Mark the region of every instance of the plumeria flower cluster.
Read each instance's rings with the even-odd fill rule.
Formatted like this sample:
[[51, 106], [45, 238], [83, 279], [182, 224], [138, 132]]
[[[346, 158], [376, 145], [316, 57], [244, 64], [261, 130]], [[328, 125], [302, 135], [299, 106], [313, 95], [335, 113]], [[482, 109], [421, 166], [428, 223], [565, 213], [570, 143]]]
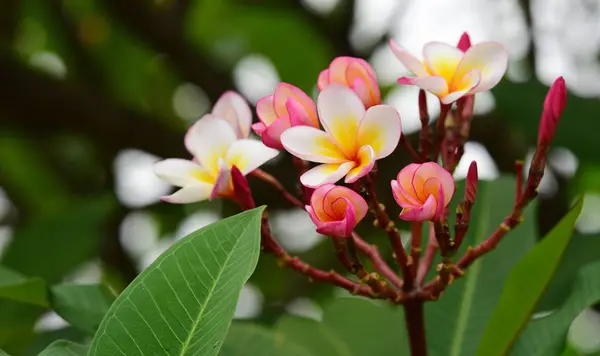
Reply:
[[[155, 164], [156, 175], [180, 189], [162, 200], [172, 203], [189, 203], [218, 197], [232, 199], [244, 209], [255, 207], [254, 198], [245, 177], [250, 174], [270, 184], [292, 205], [305, 210], [319, 233], [331, 237], [340, 263], [359, 280], [350, 279], [336, 272], [320, 270], [287, 253], [271, 235], [267, 218], [263, 219], [262, 242], [264, 250], [277, 256], [282, 264], [315, 280], [330, 283], [366, 297], [384, 299], [399, 305], [411, 300], [433, 300], [476, 259], [490, 250], [518, 223], [522, 209], [535, 197], [545, 166], [545, 157], [565, 105], [567, 90], [561, 77], [552, 86], [544, 104], [538, 144], [527, 180], [523, 184], [522, 169], [517, 170], [518, 187], [514, 210], [493, 235], [456, 262], [452, 261], [467, 231], [477, 194], [477, 165], [472, 162], [464, 186], [464, 195], [457, 205], [454, 237], [450, 235], [449, 206], [455, 195], [454, 169], [462, 156], [473, 116], [474, 94], [490, 90], [500, 82], [507, 68], [508, 56], [503, 46], [495, 42], [472, 43], [465, 33], [456, 46], [439, 42], [425, 43], [421, 61], [392, 40], [390, 48], [403, 66], [415, 76], [398, 78], [400, 85], [414, 85], [420, 88], [418, 104], [423, 130], [416, 140], [403, 137], [401, 118], [396, 108], [382, 103], [381, 92], [374, 69], [363, 58], [337, 57], [315, 79], [319, 92], [315, 101], [302, 90], [288, 83], [279, 83], [271, 95], [261, 98], [256, 105], [257, 122], [253, 123], [250, 106], [238, 93], [227, 92], [217, 101], [211, 113], [205, 115], [188, 129], [184, 142], [193, 159], [167, 159]], [[398, 169], [397, 177], [383, 185], [401, 208], [399, 218], [411, 224], [410, 252], [405, 249], [395, 222], [377, 196], [376, 162], [392, 155], [401, 144], [414, 162]], [[309, 194], [298, 196], [288, 191], [277, 179], [259, 168], [284, 150], [292, 155], [299, 169], [299, 180]], [[401, 273], [397, 274], [385, 261], [376, 249], [357, 234], [355, 227], [371, 213], [373, 222], [386, 233]], [[433, 134], [430, 127], [425, 90], [437, 96], [441, 109]], [[432, 264], [437, 250], [443, 257], [443, 266], [439, 267], [437, 278], [427, 283], [423, 281]], [[424, 224], [429, 232], [427, 250], [421, 259], [421, 234]], [[377, 273], [368, 273], [361, 262], [357, 250], [368, 258]], [[248, 138], [252, 129], [261, 140]], [[445, 123], [448, 116], [452, 117], [451, 124]], [[418, 150], [411, 142], [418, 141]]]

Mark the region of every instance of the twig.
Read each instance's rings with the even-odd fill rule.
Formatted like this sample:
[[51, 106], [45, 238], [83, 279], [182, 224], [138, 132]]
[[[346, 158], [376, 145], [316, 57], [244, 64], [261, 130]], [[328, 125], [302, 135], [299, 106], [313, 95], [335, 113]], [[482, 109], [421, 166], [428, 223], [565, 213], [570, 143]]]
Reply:
[[393, 285], [398, 288], [402, 288], [403, 282], [383, 259], [375, 245], [371, 245], [365, 241], [357, 234], [353, 232], [353, 238], [356, 245], [358, 249], [368, 257], [372, 262], [373, 268], [384, 277]]
[[419, 300], [404, 303], [404, 309], [405, 321], [408, 332], [411, 356], [427, 356], [427, 349], [425, 333], [423, 301]]
[[286, 189], [276, 178], [264, 171], [260, 169], [256, 169], [249, 174], [256, 177], [273, 186], [288, 202], [294, 206], [299, 207], [303, 209], [305, 205], [297, 198]]
[[451, 105], [445, 104], [440, 103], [440, 114], [438, 120], [436, 124], [436, 131], [435, 150], [433, 158], [433, 161], [437, 161], [441, 151], [442, 145], [443, 140], [444, 142], [445, 125], [446, 119], [451, 109]]
[[419, 137], [419, 152], [423, 160], [427, 162], [429, 155], [429, 148], [430, 132], [429, 123], [430, 119], [427, 108], [427, 100], [426, 93], [422, 88], [419, 92], [418, 100], [419, 106], [419, 112], [421, 124], [421, 129]]
[[410, 142], [405, 135], [401, 135], [400, 141], [403, 146], [413, 159], [416, 162], [422, 162], [422, 160], [419, 154], [415, 150], [412, 146]]
[[415, 283], [417, 287], [422, 285], [433, 263], [438, 247], [437, 241], [435, 237], [435, 233], [434, 228], [432, 223], [429, 223], [429, 238], [424, 257], [420, 262], [418, 266]]
[[422, 223], [416, 221], [411, 223], [411, 248], [410, 253], [411, 259], [411, 263], [410, 268], [411, 266], [412, 273], [416, 278], [419, 265], [419, 261], [422, 250]]

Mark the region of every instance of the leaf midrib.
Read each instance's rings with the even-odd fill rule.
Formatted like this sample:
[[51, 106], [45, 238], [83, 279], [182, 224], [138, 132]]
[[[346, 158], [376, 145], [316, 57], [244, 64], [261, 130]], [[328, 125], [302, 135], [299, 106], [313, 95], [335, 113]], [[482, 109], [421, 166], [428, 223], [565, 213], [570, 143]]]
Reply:
[[[472, 303], [476, 288], [476, 284], [478, 276], [481, 270], [481, 261], [480, 261], [473, 264], [469, 270], [469, 277], [467, 277], [463, 298], [461, 298], [461, 301], [458, 314], [458, 319], [456, 324], [454, 336], [452, 339], [451, 356], [460, 356], [461, 349], [470, 314], [472, 310]], [[490, 190], [486, 188], [483, 192], [484, 192], [481, 202], [483, 208], [477, 221], [481, 222], [478, 226], [477, 232], [476, 234], [477, 238], [475, 242], [477, 244], [483, 241], [487, 224], [483, 222], [488, 221], [491, 209], [489, 204], [485, 204]]]
[[222, 268], [220, 268], [217, 278], [214, 279], [213, 284], [205, 300], [199, 311], [196, 319], [188, 336], [182, 345], [182, 348], [180, 352], [180, 356], [184, 356], [191, 341], [206, 309], [208, 302], [211, 298], [216, 288], [217, 282], [221, 277], [223, 272], [231, 257], [237, 249], [238, 245], [242, 239], [242, 237], [246, 232], [250, 226], [246, 225], [243, 230], [239, 235], [239, 236], [230, 252], [227, 256]]

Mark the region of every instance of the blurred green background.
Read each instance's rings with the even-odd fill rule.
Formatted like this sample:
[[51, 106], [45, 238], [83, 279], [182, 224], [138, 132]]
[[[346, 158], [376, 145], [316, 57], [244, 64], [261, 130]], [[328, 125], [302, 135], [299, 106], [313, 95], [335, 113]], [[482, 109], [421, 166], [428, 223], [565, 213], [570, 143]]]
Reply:
[[[565, 287], [580, 267], [600, 258], [600, 160], [598, 140], [600, 121], [600, 2], [587, 0], [219, 0], [1, 0], [0, 5], [0, 263], [26, 275], [43, 277], [52, 283], [62, 281], [92, 282], [103, 281], [119, 291], [176, 239], [237, 210], [222, 201], [181, 206], [159, 203], [158, 198], [172, 189], [152, 175], [151, 163], [166, 157], [189, 157], [183, 146], [184, 129], [206, 112], [224, 90], [236, 89], [252, 103], [271, 93], [278, 81], [290, 82], [314, 96], [317, 75], [337, 55], [364, 57], [375, 67], [385, 102], [396, 106], [402, 116], [405, 133], [413, 140], [419, 127], [416, 89], [395, 85], [395, 78], [407, 72], [386, 47], [391, 38], [417, 54], [424, 43], [433, 40], [455, 43], [463, 31], [469, 31], [473, 42], [492, 40], [504, 43], [511, 57], [506, 78], [490, 93], [478, 94], [471, 138], [455, 176], [463, 178], [470, 160], [478, 160], [481, 178], [491, 180], [502, 174], [514, 174], [514, 160], [529, 157], [536, 142], [538, 121], [547, 87], [559, 74], [565, 77], [571, 93], [550, 156], [535, 217], [541, 237], [564, 215], [575, 195], [586, 194], [585, 206], [572, 245], [541, 311], [555, 307], [566, 295]], [[321, 303], [336, 294], [329, 286], [316, 285], [278, 266], [266, 255], [242, 295], [237, 316], [271, 324], [284, 311], [319, 317]], [[329, 246], [319, 237], [303, 212], [289, 209], [268, 186], [251, 181], [258, 203], [270, 205], [273, 229], [286, 248], [323, 268], [337, 267]], [[57, 316], [36, 308], [0, 302], [0, 347], [24, 346], [32, 353], [59, 335], [76, 340], [80, 336]], [[600, 329], [600, 314], [591, 309], [576, 320], [571, 339], [582, 350], [600, 349]], [[390, 209], [396, 212], [387, 183], [409, 160], [401, 149], [382, 163], [379, 188]], [[288, 156], [282, 156], [264, 167], [293, 190], [298, 181]], [[361, 230], [370, 241], [384, 240], [365, 223]], [[433, 117], [439, 110], [433, 100], [428, 100]]]

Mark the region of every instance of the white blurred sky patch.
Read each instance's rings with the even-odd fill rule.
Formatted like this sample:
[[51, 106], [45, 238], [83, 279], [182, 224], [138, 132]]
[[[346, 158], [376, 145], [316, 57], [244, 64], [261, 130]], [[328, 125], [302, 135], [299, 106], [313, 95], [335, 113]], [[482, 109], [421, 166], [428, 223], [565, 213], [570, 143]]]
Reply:
[[566, 178], [570, 178], [574, 176], [579, 166], [579, 161], [577, 157], [573, 152], [566, 148], [562, 147], [556, 147], [551, 150], [548, 157], [548, 161], [553, 170], [562, 176]]
[[299, 209], [294, 209], [290, 210], [273, 211], [270, 215], [270, 223], [275, 235], [282, 246], [291, 252], [296, 253], [307, 251], [320, 242], [323, 237], [316, 232], [314, 223], [311, 220], [306, 211]]
[[193, 123], [204, 114], [208, 112], [210, 108], [210, 102], [205, 92], [199, 87], [191, 83], [183, 83], [176, 88], [173, 95], [173, 108], [176, 114], [188, 123]]
[[234, 315], [234, 319], [250, 319], [256, 317], [261, 313], [263, 304], [264, 298], [259, 288], [254, 285], [250, 283], [246, 283], [243, 287], [239, 297]]
[[180, 239], [191, 233], [216, 221], [220, 220], [221, 215], [213, 211], [205, 210], [207, 211], [199, 211], [192, 214], [186, 217], [180, 224], [176, 233], [175, 239]]
[[455, 179], [465, 179], [469, 168], [472, 161], [476, 161], [478, 169], [478, 178], [481, 180], [491, 180], [496, 179], [499, 175], [499, 171], [496, 164], [487, 150], [482, 144], [472, 141], [468, 141], [465, 145], [465, 149], [464, 154], [456, 168], [454, 175]]
[[86, 263], [79, 267], [72, 273], [64, 277], [64, 281], [68, 283], [88, 284], [99, 283], [101, 282], [102, 273], [101, 268], [101, 264], [99, 260], [93, 260]]
[[568, 339], [580, 352], [587, 354], [591, 354], [600, 351], [600, 338], [597, 337], [600, 335], [600, 313], [591, 308], [583, 311], [573, 322], [569, 330]]
[[321, 321], [323, 317], [323, 310], [317, 303], [312, 300], [308, 298], [300, 297], [302, 298], [297, 298], [288, 303], [285, 308], [288, 313], [298, 316], [308, 318], [319, 321]]
[[[555, 195], [558, 191], [558, 183], [554, 174], [547, 166], [544, 171], [544, 174], [538, 188], [538, 193], [542, 196], [547, 197], [551, 197]], [[531, 165], [533, 156], [535, 149], [530, 149], [528, 153], [524, 162], [524, 171], [523, 176], [525, 180], [528, 176], [529, 169]]]
[[126, 216], [121, 223], [120, 228], [120, 240], [121, 244], [127, 253], [134, 259], [139, 259], [153, 249], [158, 244], [159, 236], [159, 227], [154, 217], [149, 213], [141, 211], [133, 211]]
[[54, 312], [47, 312], [40, 317], [34, 326], [34, 330], [39, 333], [57, 330], [67, 327], [68, 323], [57, 314]]
[[341, 0], [301, 0], [303, 5], [310, 10], [320, 14], [325, 15], [331, 12], [338, 4]]
[[233, 75], [236, 86], [241, 93], [254, 105], [262, 97], [272, 94], [276, 86], [280, 80], [277, 71], [275, 67], [269, 58], [259, 54], [250, 54], [241, 59], [237, 64], [234, 69]]
[[600, 215], [600, 195], [596, 193], [589, 193], [584, 195], [583, 207], [581, 212], [575, 225], [577, 231], [584, 234], [594, 234], [600, 232], [600, 219], [598, 218]]
[[[420, 116], [419, 118], [418, 95], [419, 89], [414, 86], [398, 86], [391, 90], [384, 100], [384, 103], [394, 106], [399, 112], [402, 122], [402, 130], [404, 134], [410, 134], [419, 131], [421, 127]], [[439, 100], [433, 94], [427, 93], [427, 105], [429, 114], [432, 122], [436, 119], [440, 112]]]
[[116, 194], [120, 201], [125, 205], [132, 208], [137, 208], [149, 205], [158, 202], [160, 197], [168, 194], [172, 189], [169, 184], [159, 179], [154, 173], [152, 167], [154, 163], [159, 161], [160, 158], [140, 150], [132, 149], [125, 149], [118, 154], [114, 162], [116, 179]]

